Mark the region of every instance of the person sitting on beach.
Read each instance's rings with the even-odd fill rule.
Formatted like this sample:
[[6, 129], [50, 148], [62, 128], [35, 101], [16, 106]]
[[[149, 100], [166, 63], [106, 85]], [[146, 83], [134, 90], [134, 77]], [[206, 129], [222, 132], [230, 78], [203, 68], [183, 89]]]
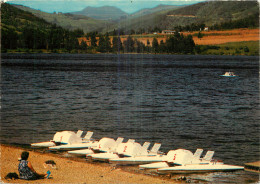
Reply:
[[27, 160], [29, 156], [29, 152], [25, 151], [23, 151], [21, 155], [21, 159], [19, 164], [18, 169], [20, 175], [20, 179], [31, 180], [41, 179], [45, 178], [46, 175], [44, 174], [38, 174], [34, 169], [29, 161], [27, 161]]

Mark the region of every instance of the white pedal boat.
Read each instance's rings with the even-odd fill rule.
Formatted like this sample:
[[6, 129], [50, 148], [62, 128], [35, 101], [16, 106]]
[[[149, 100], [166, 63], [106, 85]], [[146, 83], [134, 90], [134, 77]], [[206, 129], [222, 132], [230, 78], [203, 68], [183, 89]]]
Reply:
[[75, 133], [71, 131], [66, 131], [56, 132], [52, 140], [46, 142], [34, 143], [31, 144], [32, 147], [50, 147], [60, 145], [64, 145], [70, 143], [71, 140], [73, 139], [77, 140], [82, 141], [81, 135], [82, 137], [83, 132], [82, 130], [78, 130], [77, 133]]
[[97, 141], [92, 141], [91, 138], [94, 132], [88, 131], [85, 137], [83, 138], [78, 137], [71, 133], [72, 134], [61, 138], [66, 139], [67, 144], [57, 145], [59, 146], [52, 146], [48, 148], [51, 150], [66, 150], [81, 149], [88, 148], [94, 146], [99, 142]]
[[[197, 150], [193, 155], [191, 151], [183, 149], [178, 149], [176, 150], [171, 150], [165, 155], [161, 156], [161, 160], [159, 159], [155, 162], [150, 162], [150, 164], [145, 164], [139, 165], [139, 169], [156, 169], [166, 167], [168, 167], [174, 164], [176, 165], [180, 165], [184, 163], [190, 163], [194, 160], [198, 158], [199, 158], [202, 153], [203, 150], [201, 149], [197, 149]], [[148, 159], [147, 161], [149, 161]]]
[[51, 140], [47, 142], [33, 143], [30, 145], [33, 147], [38, 147], [47, 148], [53, 146], [55, 146], [61, 144], [68, 144], [66, 143], [58, 143], [54, 141]]
[[81, 155], [85, 155], [97, 153], [102, 152], [109, 152], [107, 151], [112, 150], [116, 147], [122, 142], [124, 138], [120, 137], [118, 137], [116, 141], [114, 139], [105, 137], [101, 139], [100, 139], [97, 144], [96, 144], [90, 148], [86, 149], [76, 150], [72, 151], [68, 151], [69, 154]]
[[109, 152], [105, 153], [99, 153], [91, 154], [87, 155], [87, 157], [93, 160], [97, 161], [101, 161], [108, 162], [109, 159], [117, 158], [119, 157], [117, 153], [112, 153]]
[[75, 143], [63, 145], [49, 147], [50, 150], [55, 150], [66, 151], [78, 149], [83, 149], [90, 148], [97, 145], [98, 143], [98, 141], [90, 141], [92, 142], [87, 142]]
[[141, 154], [140, 154], [133, 156], [129, 157], [117, 158], [109, 159], [109, 163], [123, 165], [137, 165], [147, 163], [155, 162], [159, 162], [165, 160], [166, 155], [161, 154], [163, 153], [158, 153], [159, 149], [161, 146], [161, 144], [159, 143], [155, 143], [151, 150], [149, 152], [146, 148], [146, 151]]
[[147, 148], [145, 145], [144, 147], [142, 146], [138, 143], [134, 142], [130, 142], [128, 141], [127, 143], [123, 143], [119, 144], [115, 151], [114, 152], [100, 153], [88, 155], [88, 157], [90, 156], [92, 160], [107, 161], [110, 159], [117, 158], [125, 157], [129, 157], [138, 155], [142, 155], [146, 153], [147, 152]]
[[84, 149], [78, 150], [68, 151], [69, 155], [70, 154], [81, 156], [85, 156], [89, 154], [94, 154], [94, 151], [90, 148], [86, 148], [88, 149]]
[[[117, 158], [118, 156], [117, 152], [116, 152], [119, 146], [126, 144], [127, 143], [119, 143], [119, 144], [112, 148], [106, 152], [100, 153], [93, 153], [95, 154], [91, 153], [86, 155], [87, 158], [90, 159], [100, 161], [107, 161], [111, 158]], [[134, 139], [130, 139], [126, 142], [129, 143], [134, 143], [135, 141]]]
[[114, 159], [110, 158], [109, 161], [109, 163], [113, 164], [124, 165], [136, 165], [155, 162], [160, 162], [164, 160], [165, 159], [165, 155], [158, 155], [156, 156], [139, 156], [133, 157], [113, 158]]
[[139, 165], [139, 169], [153, 170], [157, 170], [159, 168], [170, 167], [170, 164], [166, 161], [158, 161], [160, 162], [155, 162], [148, 164]]
[[157, 172], [160, 173], [166, 174], [167, 173], [198, 173], [203, 172], [224, 171], [232, 171], [244, 169], [244, 167], [239, 166], [227, 165], [222, 162], [212, 160], [213, 154], [214, 156], [214, 151], [207, 151], [207, 152], [203, 158], [200, 158], [201, 155], [203, 151], [202, 149], [197, 149], [195, 153], [193, 155], [191, 151], [183, 149], [178, 149], [176, 150], [170, 151], [171, 155], [163, 162], [154, 163], [141, 165], [138, 167], [141, 169], [157, 169]]
[[222, 163], [212, 163], [208, 164], [195, 164], [178, 166], [170, 167], [158, 168], [157, 171], [159, 173], [165, 173], [163, 174], [172, 173], [194, 173], [213, 172], [225, 172], [230, 171], [243, 170], [244, 168], [245, 167], [231, 165], [227, 165]]

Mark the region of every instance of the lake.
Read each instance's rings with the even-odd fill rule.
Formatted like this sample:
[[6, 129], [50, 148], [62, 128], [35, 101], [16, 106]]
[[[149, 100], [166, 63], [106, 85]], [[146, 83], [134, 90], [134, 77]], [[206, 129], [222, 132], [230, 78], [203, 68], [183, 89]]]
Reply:
[[[163, 55], [127, 54], [123, 55], [103, 54], [92, 55], [86, 54], [2, 54], [1, 117], [1, 143], [26, 145], [31, 143], [51, 140], [57, 131], [69, 130], [74, 131], [81, 130], [94, 132], [93, 138], [99, 139], [105, 136], [114, 138], [121, 137], [134, 139], [141, 144], [146, 141], [162, 143], [161, 151], [167, 152], [171, 150], [180, 148], [187, 149], [193, 152], [198, 148], [204, 148], [204, 155], [207, 150], [215, 150], [214, 158], [222, 160], [228, 164], [243, 165], [248, 162], [258, 161], [260, 155], [259, 142], [259, 57], [239, 56], [206, 56], [184, 55]], [[244, 171], [225, 174], [208, 174], [206, 180], [212, 182], [235, 182], [249, 183], [258, 181], [258, 175]], [[235, 73], [238, 77], [221, 77], [227, 70]]]

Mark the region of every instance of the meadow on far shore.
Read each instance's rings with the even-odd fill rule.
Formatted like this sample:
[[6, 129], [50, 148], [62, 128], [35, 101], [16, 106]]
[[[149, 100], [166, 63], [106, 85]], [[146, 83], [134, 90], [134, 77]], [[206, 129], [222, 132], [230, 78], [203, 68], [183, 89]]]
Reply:
[[[186, 32], [180, 33], [185, 36], [192, 35], [196, 46], [195, 50], [195, 54], [200, 55], [242, 55], [255, 56], [259, 55], [259, 42], [260, 38], [259, 33], [259, 29], [253, 29], [243, 28], [239, 29], [228, 30], [218, 31], [213, 30], [211, 31], [202, 31], [200, 32], [202, 36], [201, 38], [198, 37], [199, 31], [191, 32]], [[159, 34], [139, 35], [130, 35], [135, 39], [141, 42], [147, 46], [147, 42], [152, 43], [153, 39], [156, 38], [159, 44], [161, 41], [165, 42], [167, 38], [172, 35], [165, 35], [158, 33]], [[33, 49], [35, 50], [27, 49], [15, 49], [13, 50], [7, 50], [7, 53], [67, 53], [62, 50], [53, 50], [55, 51], [40, 49]], [[95, 54], [100, 52], [92, 51], [88, 51], [84, 52], [76, 50], [72, 50], [71, 53], [90, 53]], [[86, 37], [83, 37], [78, 39], [80, 44], [83, 39], [89, 46], [91, 41], [86, 39]], [[127, 39], [127, 35], [123, 36], [120, 36], [122, 42]], [[113, 38], [111, 36], [111, 43]]]
[[[259, 41], [260, 37], [259, 36], [259, 29], [258, 29], [239, 28], [241, 29], [224, 30], [220, 31], [215, 30], [205, 31], [182, 32], [180, 33], [184, 35], [184, 36], [191, 35], [193, 36], [193, 39], [196, 45], [215, 45], [224, 44], [232, 42], [240, 42], [255, 41]], [[167, 37], [172, 36], [168, 34], [155, 33], [157, 34], [149, 35], [133, 35], [133, 37], [147, 45], [147, 41], [148, 39], [151, 44], [153, 40], [153, 38], [157, 38], [158, 42], [160, 43], [161, 39], [164, 43], [166, 41]], [[127, 36], [126, 34], [126, 36], [122, 36], [122, 41], [126, 40]], [[200, 32], [202, 36], [200, 39], [198, 36]]]

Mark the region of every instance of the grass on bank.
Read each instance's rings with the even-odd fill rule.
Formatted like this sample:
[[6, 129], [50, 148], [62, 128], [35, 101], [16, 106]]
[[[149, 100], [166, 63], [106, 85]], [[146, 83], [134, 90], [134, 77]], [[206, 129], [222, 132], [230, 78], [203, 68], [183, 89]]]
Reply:
[[[223, 44], [213, 45], [197, 45], [195, 51], [196, 49], [195, 54], [202, 55], [240, 55], [255, 56], [259, 56], [259, 41], [249, 41], [245, 42], [232, 42]], [[37, 49], [31, 50], [33, 49], [15, 49], [11, 50], [9, 49], [1, 52], [4, 53], [75, 53], [73, 54], [79, 53], [83, 54], [86, 53], [93, 54], [97, 53], [96, 51], [92, 49], [84, 50], [75, 50], [68, 51], [65, 49], [57, 49], [53, 50]]]
[[259, 55], [259, 41], [246, 41], [244, 42], [232, 42], [223, 44], [213, 45], [197, 45], [196, 48], [196, 52], [197, 54], [206, 55], [240, 55], [255, 56]]

